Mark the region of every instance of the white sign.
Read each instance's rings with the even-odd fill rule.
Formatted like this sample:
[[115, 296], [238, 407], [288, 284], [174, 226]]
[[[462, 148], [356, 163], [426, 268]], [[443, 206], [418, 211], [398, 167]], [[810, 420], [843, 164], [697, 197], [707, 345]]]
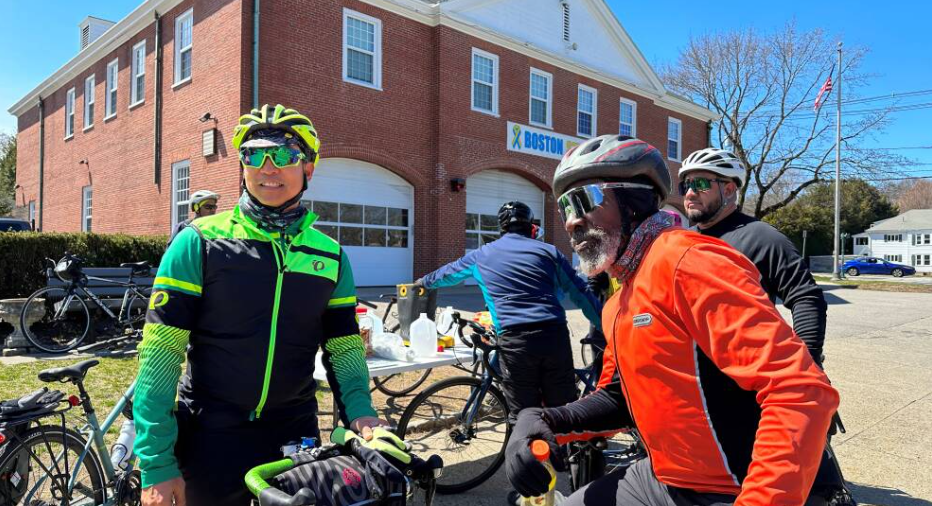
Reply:
[[556, 133], [543, 129], [515, 123], [508, 121], [506, 137], [508, 150], [560, 160], [565, 152], [582, 143], [583, 139]]

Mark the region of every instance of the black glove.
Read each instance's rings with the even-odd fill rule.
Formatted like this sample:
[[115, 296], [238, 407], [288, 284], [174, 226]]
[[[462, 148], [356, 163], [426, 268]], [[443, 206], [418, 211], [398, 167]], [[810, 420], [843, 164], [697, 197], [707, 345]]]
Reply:
[[607, 273], [603, 271], [587, 279], [587, 287], [595, 293], [597, 297], [601, 297], [609, 288], [611, 286], [609, 277]]
[[532, 454], [530, 448], [532, 441], [541, 439], [547, 442], [551, 450], [551, 462], [557, 470], [564, 470], [562, 455], [562, 450], [557, 443], [554, 435], [547, 423], [543, 418], [543, 408], [526, 408], [520, 412], [519, 416], [511, 435], [506, 450], [506, 476], [517, 492], [525, 497], [537, 496], [547, 492], [551, 479], [549, 471]]

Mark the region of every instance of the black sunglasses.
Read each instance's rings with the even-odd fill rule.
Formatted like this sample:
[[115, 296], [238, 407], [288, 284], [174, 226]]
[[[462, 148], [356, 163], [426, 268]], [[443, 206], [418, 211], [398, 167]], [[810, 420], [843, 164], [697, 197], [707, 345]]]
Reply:
[[695, 177], [690, 179], [681, 181], [679, 187], [681, 195], [685, 196], [690, 189], [697, 193], [702, 193], [710, 190], [712, 186], [712, 182], [718, 182], [725, 185], [732, 180], [716, 178]]

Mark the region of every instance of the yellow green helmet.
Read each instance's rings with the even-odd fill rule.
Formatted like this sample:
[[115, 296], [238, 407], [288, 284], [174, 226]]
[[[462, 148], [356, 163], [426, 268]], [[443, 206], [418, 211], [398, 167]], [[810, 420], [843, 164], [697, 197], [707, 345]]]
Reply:
[[320, 140], [310, 119], [296, 111], [278, 104], [273, 108], [268, 103], [257, 109], [252, 109], [249, 114], [242, 115], [239, 119], [239, 123], [234, 129], [232, 145], [238, 151], [241, 144], [255, 132], [263, 130], [281, 130], [294, 135], [301, 143], [305, 149], [309, 162], [316, 164], [319, 159]]

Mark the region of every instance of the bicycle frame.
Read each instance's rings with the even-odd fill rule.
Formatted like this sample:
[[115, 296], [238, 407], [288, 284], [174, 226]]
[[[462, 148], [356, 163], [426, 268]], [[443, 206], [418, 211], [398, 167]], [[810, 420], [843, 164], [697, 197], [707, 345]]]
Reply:
[[[495, 378], [491, 371], [485, 370], [480, 388], [471, 390], [469, 398], [465, 404], [461, 413], [461, 418], [467, 427], [471, 425], [482, 405], [482, 401], [493, 384], [495, 380]], [[498, 366], [498, 353], [491, 353], [488, 360], [489, 367], [497, 370]]]
[[128, 282], [122, 282], [94, 276], [84, 276], [88, 279], [108, 283], [126, 288], [121, 304], [119, 315], [115, 315], [107, 306], [106, 304], [102, 303], [99, 297], [86, 287], [77, 285], [74, 287], [79, 289], [101, 309], [113, 319], [121, 323], [127, 323], [129, 320], [129, 309], [130, 296], [134, 295], [144, 300], [148, 298], [138, 290], [136, 284], [131, 280]]

